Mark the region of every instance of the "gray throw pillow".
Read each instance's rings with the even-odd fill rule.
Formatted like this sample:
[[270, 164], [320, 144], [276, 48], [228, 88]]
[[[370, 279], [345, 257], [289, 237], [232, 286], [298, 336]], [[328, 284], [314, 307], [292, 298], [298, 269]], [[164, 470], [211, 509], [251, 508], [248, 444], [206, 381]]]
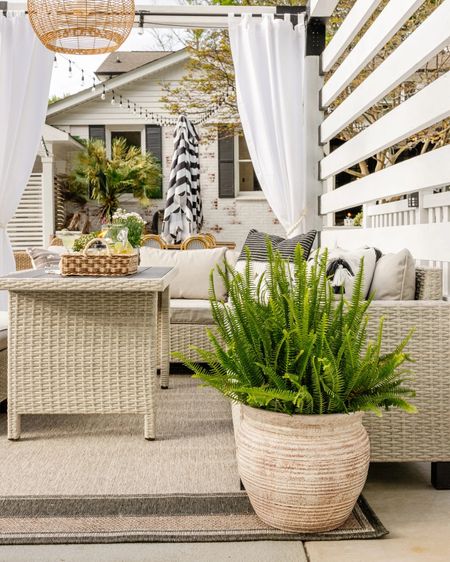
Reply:
[[34, 269], [42, 269], [48, 267], [58, 267], [60, 262], [61, 257], [59, 254], [47, 250], [42, 248], [28, 248], [27, 252], [31, 259]]
[[294, 257], [295, 248], [300, 244], [303, 249], [303, 255], [304, 259], [308, 259], [317, 232], [312, 230], [305, 234], [302, 234], [289, 239], [285, 239], [279, 236], [268, 234], [252, 229], [248, 234], [242, 250], [239, 256], [238, 261], [246, 260], [246, 253], [245, 248], [248, 247], [251, 255], [251, 260], [255, 262], [268, 262], [266, 241], [267, 237], [271, 242], [274, 249], [279, 251], [283, 258], [287, 260], [292, 261]]

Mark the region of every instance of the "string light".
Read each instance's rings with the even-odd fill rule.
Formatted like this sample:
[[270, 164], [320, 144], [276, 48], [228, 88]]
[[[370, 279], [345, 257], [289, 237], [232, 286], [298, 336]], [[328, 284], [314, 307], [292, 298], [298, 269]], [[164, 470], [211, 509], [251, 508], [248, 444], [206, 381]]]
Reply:
[[53, 68], [56, 69], [58, 68], [58, 61], [56, 55], [54, 55], [54, 59]]
[[[122, 95], [120, 94], [118, 107], [129, 110], [133, 109], [134, 114], [139, 113], [140, 118], [144, 117], [146, 120], [161, 126], [177, 125], [178, 118], [172, 118], [162, 114], [157, 114], [148, 111], [148, 109], [126, 98], [126, 104], [124, 104]], [[228, 86], [224, 95], [219, 98], [209, 110], [199, 114], [199, 118], [195, 120], [191, 119], [194, 125], [201, 125], [204, 123], [220, 110], [222, 106], [234, 92], [233, 88]], [[69, 78], [72, 78], [73, 68], [77, 68], [81, 74], [81, 86], [85, 86], [85, 77], [86, 71], [71, 60], [62, 55], [58, 55], [63, 57], [68, 63]], [[91, 93], [95, 93], [97, 89], [97, 79], [94, 73], [87, 71], [92, 77]], [[102, 89], [101, 100], [106, 100], [106, 85], [108, 81], [101, 83]], [[112, 97], [111, 102], [112, 105], [116, 104], [116, 95], [114, 90], [111, 90]], [[57, 68], [57, 58], [55, 54], [54, 59], [54, 68]], [[143, 24], [141, 29], [143, 30]]]

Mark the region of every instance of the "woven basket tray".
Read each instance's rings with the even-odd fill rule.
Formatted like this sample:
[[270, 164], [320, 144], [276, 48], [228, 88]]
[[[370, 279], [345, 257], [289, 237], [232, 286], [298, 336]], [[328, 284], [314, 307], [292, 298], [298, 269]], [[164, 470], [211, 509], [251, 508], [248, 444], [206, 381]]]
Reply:
[[103, 239], [95, 238], [88, 243], [82, 253], [64, 254], [61, 257], [60, 268], [62, 276], [123, 276], [136, 273], [138, 268], [138, 254], [125, 255], [119, 254], [112, 254], [110, 249], [107, 245], [107, 255], [89, 255], [88, 250], [92, 244], [99, 241], [105, 243]]

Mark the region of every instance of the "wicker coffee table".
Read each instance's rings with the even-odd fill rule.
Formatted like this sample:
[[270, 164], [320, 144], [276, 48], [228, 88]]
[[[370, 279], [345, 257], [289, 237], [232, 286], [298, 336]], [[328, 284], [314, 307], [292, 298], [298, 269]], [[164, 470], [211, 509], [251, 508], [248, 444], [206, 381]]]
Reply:
[[[20, 424], [21, 414], [112, 414], [131, 413], [144, 415], [144, 438], [155, 439], [155, 393], [157, 364], [161, 367], [161, 387], [168, 388], [170, 355], [169, 344], [169, 283], [175, 273], [173, 268], [148, 267], [139, 269], [137, 274], [125, 277], [64, 277], [39, 270], [29, 270], [0, 277], [0, 289], [9, 290], [8, 373], [8, 439], [19, 439], [21, 431]], [[158, 346], [158, 337], [161, 357], [156, 357]]]

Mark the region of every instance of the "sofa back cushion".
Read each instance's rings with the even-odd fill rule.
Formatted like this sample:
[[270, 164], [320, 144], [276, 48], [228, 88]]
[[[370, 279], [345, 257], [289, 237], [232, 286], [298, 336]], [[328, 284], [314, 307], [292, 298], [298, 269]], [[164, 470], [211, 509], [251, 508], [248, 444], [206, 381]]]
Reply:
[[226, 247], [201, 250], [163, 250], [150, 247], [140, 248], [141, 266], [159, 266], [176, 268], [176, 275], [170, 285], [171, 299], [209, 299], [210, 272], [214, 269], [214, 282], [216, 294], [219, 300], [225, 300], [227, 295], [224, 283], [216, 269], [218, 265], [223, 266], [226, 253]]
[[415, 296], [415, 262], [409, 250], [404, 249], [396, 253], [383, 255], [377, 262], [370, 290], [374, 295], [374, 300], [414, 300]]

